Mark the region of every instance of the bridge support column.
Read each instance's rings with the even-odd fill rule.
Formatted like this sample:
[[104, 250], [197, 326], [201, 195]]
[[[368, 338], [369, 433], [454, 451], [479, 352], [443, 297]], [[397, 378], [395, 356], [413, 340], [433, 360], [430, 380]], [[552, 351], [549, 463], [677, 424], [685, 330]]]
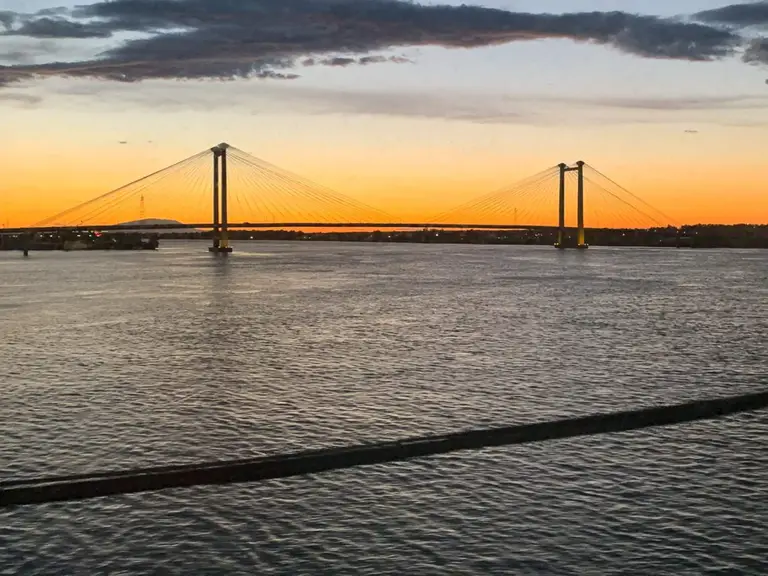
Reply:
[[214, 227], [213, 234], [214, 238], [212, 247], [208, 249], [210, 252], [227, 254], [233, 251], [229, 245], [228, 230], [228, 193], [227, 154], [228, 144], [223, 143], [211, 149], [214, 155], [214, 181], [213, 204]]
[[217, 146], [211, 149], [213, 156], [213, 243], [212, 248], [216, 251], [219, 247], [220, 239], [219, 216], [219, 180], [220, 150]]
[[233, 250], [229, 247], [228, 230], [228, 183], [227, 160], [227, 144], [222, 144], [219, 146], [221, 149], [221, 248], [228, 253]]
[[559, 166], [559, 224], [557, 241], [555, 245], [558, 249], [565, 249], [565, 204], [566, 182], [566, 173], [568, 169], [567, 165], [562, 162]]
[[584, 216], [584, 167], [585, 163], [580, 160], [577, 164], [578, 187], [577, 194], [577, 249], [586, 249], [588, 246], [585, 241]]
[[555, 247], [559, 249], [563, 249], [573, 246], [572, 241], [568, 241], [566, 237], [565, 214], [566, 178], [566, 174], [573, 171], [577, 172], [578, 178], [577, 203], [577, 229], [576, 248], [581, 249], [589, 248], [585, 240], [584, 215], [584, 169], [585, 163], [582, 161], [578, 161], [575, 166], [569, 166], [563, 163], [558, 165], [560, 171], [559, 194], [559, 202], [558, 235]]

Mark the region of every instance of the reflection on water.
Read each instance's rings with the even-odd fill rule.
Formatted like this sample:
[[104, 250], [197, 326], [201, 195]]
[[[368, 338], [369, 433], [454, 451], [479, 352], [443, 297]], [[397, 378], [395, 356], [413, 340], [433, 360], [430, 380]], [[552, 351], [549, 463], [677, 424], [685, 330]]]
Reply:
[[[239, 243], [231, 258], [214, 258], [201, 243], [166, 244], [158, 253], [67, 253], [0, 254], [0, 470], [2, 478], [237, 457], [490, 425], [508, 424], [756, 390], [766, 385], [766, 336], [768, 332], [768, 254], [763, 252], [595, 249], [582, 253], [530, 247], [297, 243]], [[248, 486], [180, 490], [0, 512], [0, 574], [640, 574], [768, 574], [768, 445], [768, 415], [754, 414], [717, 422], [457, 455]]]

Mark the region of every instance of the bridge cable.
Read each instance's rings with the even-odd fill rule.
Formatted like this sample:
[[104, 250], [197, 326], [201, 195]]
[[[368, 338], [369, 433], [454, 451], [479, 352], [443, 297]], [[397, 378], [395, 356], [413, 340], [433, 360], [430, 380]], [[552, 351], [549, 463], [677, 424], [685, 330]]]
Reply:
[[[248, 216], [243, 219], [243, 222], [249, 222], [254, 215], [258, 214], [258, 203], [255, 210], [250, 201], [249, 194], [245, 193], [243, 196], [243, 200], [247, 207], [248, 213], [247, 211]], [[249, 174], [243, 179], [246, 180], [245, 185], [253, 188], [253, 183], [249, 183], [247, 179], [251, 176]]]
[[664, 224], [657, 220], [657, 219], [638, 208], [626, 200], [622, 198], [616, 194], [605, 188], [589, 178], [585, 177], [584, 179], [586, 183], [588, 183], [597, 188], [608, 194], [647, 218], [658, 225], [664, 228]]
[[[508, 197], [502, 196], [489, 207], [490, 215], [495, 216], [505, 215], [506, 218], [517, 210], [519, 215], [519, 205], [525, 199], [529, 198], [534, 205], [529, 205], [523, 211], [524, 214], [535, 214], [542, 197], [546, 197], [546, 192], [548, 187], [551, 183], [552, 175], [550, 175], [526, 186], [520, 190], [509, 195]], [[519, 222], [512, 222], [513, 225]]]
[[438, 225], [441, 223], [446, 223], [446, 219], [451, 216], [474, 209], [475, 210], [496, 206], [508, 199], [518, 194], [526, 195], [531, 192], [533, 187], [553, 177], [556, 172], [557, 166], [549, 167], [510, 186], [499, 189], [486, 193], [479, 197], [465, 202], [449, 210], [440, 213], [427, 221], [428, 223]]
[[451, 217], [456, 218], [457, 214], [461, 215], [472, 210], [482, 210], [500, 205], [504, 205], [504, 199], [508, 200], [519, 195], [521, 198], [529, 194], [538, 185], [552, 177], [554, 167], [550, 167], [511, 186], [493, 191], [485, 194], [478, 198], [472, 199], [450, 210], [441, 213], [433, 217], [429, 222], [436, 225], [444, 223]]
[[[594, 220], [590, 217], [587, 224], [587, 228], [630, 229], [636, 228], [633, 221], [629, 219], [625, 211], [619, 209], [615, 206], [612, 198], [599, 188], [594, 189], [590, 188], [589, 193], [590, 197], [594, 195], [596, 190], [599, 194], [599, 198], [604, 205], [600, 206], [598, 200], [590, 198], [586, 205], [586, 211], [595, 211], [598, 215]], [[602, 224], [607, 220], [614, 224], [607, 226]], [[596, 225], [590, 225], [594, 221]]]
[[178, 165], [167, 169], [156, 175], [157, 179], [151, 182], [143, 180], [139, 182], [141, 185], [134, 189], [130, 188], [131, 184], [114, 191], [110, 196], [97, 198], [97, 200], [106, 200], [105, 204], [98, 204], [94, 201], [90, 201], [71, 210], [70, 213], [76, 214], [78, 209], [90, 206], [90, 210], [84, 214], [80, 214], [78, 218], [73, 222], [75, 226], [86, 226], [95, 219], [109, 213], [148, 188], [159, 182], [164, 180], [176, 172], [182, 170], [182, 165]]
[[[272, 204], [267, 202], [267, 196], [269, 190], [258, 177], [252, 174], [253, 168], [235, 157], [232, 157], [233, 166], [238, 166], [242, 163], [248, 170], [243, 178], [247, 187], [263, 192], [260, 194], [253, 194], [256, 207], [255, 212], [251, 207], [251, 211], [255, 217], [252, 221], [257, 222], [262, 219], [266, 221], [276, 222], [277, 218], [270, 207]], [[258, 214], [265, 214], [265, 212], [270, 216], [266, 218]], [[245, 194], [247, 199], [251, 194]], [[251, 216], [245, 221], [251, 221]], [[238, 168], [238, 174], [241, 172]]]
[[552, 190], [552, 185], [559, 186], [558, 179], [554, 177], [539, 183], [534, 189], [529, 202], [524, 207], [522, 211], [518, 211], [517, 216], [517, 220], [522, 219], [528, 224], [542, 224], [545, 223], [537, 218], [542, 215], [541, 208], [548, 205], [552, 209], [549, 213], [554, 214], [557, 212], [557, 190]]
[[[634, 208], [630, 211], [624, 210], [617, 206], [616, 197], [610, 195], [606, 189], [599, 185], [593, 183], [591, 179], [585, 176], [585, 184], [593, 184], [587, 188], [590, 200], [586, 202], [585, 210], [596, 210], [600, 203], [591, 198], [597, 193], [599, 193], [599, 199], [603, 201], [611, 221], [616, 223], [608, 228], [614, 229], [633, 230], [647, 228], [649, 227], [649, 223], [646, 219], [639, 217]], [[577, 177], [574, 173], [570, 173], [575, 180]], [[588, 225], [587, 228], [596, 228], [598, 227]]]
[[[270, 222], [290, 222], [301, 218], [301, 211], [292, 216], [291, 205], [290, 200], [283, 202], [280, 197], [287, 195], [292, 197], [296, 196], [286, 184], [269, 182], [265, 183], [256, 170], [246, 164], [242, 164], [247, 167], [239, 172], [249, 193], [243, 194], [247, 204], [252, 211], [249, 196], [253, 195], [256, 203], [261, 202], [271, 218], [263, 221]], [[257, 218], [246, 220], [256, 222], [261, 221], [258, 212], [250, 213]], [[260, 190], [263, 194], [250, 194], [252, 189]], [[238, 166], [238, 160], [231, 165]], [[297, 200], [303, 200], [300, 195]], [[272, 190], [269, 185], [274, 186]]]
[[717, 399], [693, 401], [681, 404], [646, 408], [491, 429], [483, 429], [341, 448], [332, 448], [230, 461], [211, 462], [192, 465], [167, 466], [120, 471], [7, 481], [0, 483], [0, 508], [23, 505], [84, 500], [107, 496], [206, 485], [224, 485], [292, 477], [362, 466], [395, 462], [461, 451], [638, 430], [714, 419], [768, 408], [768, 390]]
[[388, 218], [392, 218], [391, 214], [346, 195], [342, 194], [327, 187], [311, 181], [303, 177], [288, 171], [238, 149], [234, 148], [235, 154], [239, 155], [240, 160], [249, 164], [262, 173], [266, 172], [272, 176], [288, 184], [306, 189], [304, 194], [329, 203], [337, 203], [357, 210], [364, 209], [379, 214]]
[[328, 188], [276, 166], [236, 148], [230, 148], [232, 156], [256, 169], [262, 174], [266, 173], [288, 185], [302, 189], [304, 194], [319, 201], [323, 201], [329, 204], [334, 203], [356, 210], [363, 210], [386, 217], [388, 219], [393, 219], [392, 215], [382, 210]]
[[598, 175], [606, 180], [618, 188], [622, 191], [643, 204], [668, 220], [670, 223], [675, 224], [676, 220], [655, 207], [643, 199], [609, 177], [596, 168], [586, 163], [587, 167]]
[[175, 165], [155, 174], [158, 178], [151, 182], [140, 181], [142, 185], [134, 189], [130, 189], [131, 184], [123, 187], [114, 193], [120, 193], [110, 200], [105, 206], [98, 205], [92, 210], [81, 217], [77, 225], [87, 225], [97, 217], [101, 217], [124, 204], [124, 203], [142, 193], [146, 193], [147, 189], [165, 180], [172, 175], [180, 173], [186, 175], [189, 165], [197, 166], [193, 163], [201, 158], [193, 156], [193, 159], [187, 159], [190, 165], [184, 164]]
[[[263, 194], [254, 194], [254, 201], [260, 200], [264, 207], [271, 217], [271, 222], [277, 222], [278, 220], [272, 209], [279, 213], [284, 221], [289, 221], [293, 219], [283, 211], [279, 203], [274, 202], [270, 197], [271, 188], [258, 176], [263, 172], [237, 156], [233, 154], [230, 157], [232, 161], [231, 167], [238, 167], [237, 171], [232, 171], [242, 178], [246, 187], [261, 190]], [[282, 184], [276, 184], [275, 187], [284, 192], [287, 187]], [[245, 197], [248, 205], [251, 212], [250, 202], [247, 201], [250, 194], [245, 193]], [[259, 212], [253, 212], [256, 216]], [[254, 220], [258, 221], [259, 217]]]
[[76, 211], [90, 205], [124, 191], [135, 185], [168, 171], [179, 168], [188, 163], [193, 162], [211, 153], [207, 150], [186, 158], [180, 161], [149, 174], [89, 200], [52, 216], [33, 225], [32, 228], [44, 227], [55, 221]]
[[[263, 177], [268, 176], [273, 180], [269, 183], [280, 192], [302, 200], [308, 199], [327, 205], [339, 204], [345, 208], [372, 210], [378, 210], [365, 206], [357, 205], [350, 199], [339, 197], [326, 193], [322, 193], [313, 187], [298, 180], [293, 180], [284, 175], [272, 171], [261, 166], [250, 160], [232, 155], [232, 158], [246, 166], [257, 174], [251, 176], [261, 190], [268, 193], [261, 199], [266, 209], [273, 215], [273, 221], [275, 221], [273, 212], [269, 209], [268, 204], [275, 208], [278, 212], [283, 213], [282, 209], [276, 207], [269, 195], [273, 191], [267, 183], [263, 182]], [[321, 217], [319, 221], [328, 221], [327, 217]], [[350, 219], [337, 218], [349, 223]]]

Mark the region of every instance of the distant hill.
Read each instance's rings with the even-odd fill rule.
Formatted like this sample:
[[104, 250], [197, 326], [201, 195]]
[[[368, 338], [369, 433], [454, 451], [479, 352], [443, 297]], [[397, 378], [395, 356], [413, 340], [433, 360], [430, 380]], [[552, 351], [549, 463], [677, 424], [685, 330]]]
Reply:
[[[169, 219], [146, 218], [138, 220], [120, 223], [119, 226], [124, 227], [129, 231], [131, 226], [166, 225], [183, 224], [177, 220]], [[198, 232], [200, 230], [179, 227], [181, 228], [169, 228], [157, 232], [170, 233]]]
[[118, 225], [122, 226], [145, 225], [162, 225], [183, 224], [177, 220], [167, 219], [163, 219], [147, 218], [138, 220], [125, 222]]

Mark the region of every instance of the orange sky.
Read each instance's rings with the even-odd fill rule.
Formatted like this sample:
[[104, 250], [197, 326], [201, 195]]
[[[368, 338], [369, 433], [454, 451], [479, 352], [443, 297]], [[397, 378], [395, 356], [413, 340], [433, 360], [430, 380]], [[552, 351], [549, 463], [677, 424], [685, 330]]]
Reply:
[[[133, 83], [53, 77], [8, 85], [0, 89], [3, 138], [0, 142], [0, 226], [29, 225], [223, 141], [291, 171], [392, 214], [397, 220], [423, 220], [562, 162], [585, 160], [672, 218], [673, 223], [768, 223], [768, 199], [762, 174], [768, 137], [768, 99], [765, 67], [744, 65], [737, 54], [710, 62], [638, 57], [634, 52], [594, 43], [554, 39], [461, 50], [406, 44], [397, 49], [401, 64], [297, 68], [299, 80], [165, 81], [148, 79]], [[241, 173], [232, 179], [232, 216], [272, 219], [312, 212], [331, 218], [333, 210], [304, 200], [278, 185]], [[197, 172], [170, 179], [145, 191], [145, 216], [185, 220], [205, 218], [210, 214], [210, 186]], [[87, 59], [123, 41], [115, 38], [41, 44], [37, 38], [0, 37], [0, 65], [15, 66], [20, 55], [32, 62]], [[587, 225], [654, 224], [587, 184]], [[522, 197], [504, 198], [508, 214], [556, 223], [556, 187]], [[687, 0], [674, 3], [625, 1], [620, 9], [671, 17], [725, 5], [727, 0]], [[605, 11], [605, 3], [592, 0], [517, 1], [516, 10]], [[139, 192], [105, 215], [112, 222], [140, 217]], [[57, 7], [63, 0], [5, 0], [12, 11]], [[509, 10], [505, 0], [487, 0], [483, 5]], [[568, 218], [572, 222], [574, 190], [569, 189]], [[449, 4], [480, 4], [477, 0], [443, 0]]]
[[[262, 119], [226, 130], [196, 129], [189, 135], [168, 135], [159, 130], [131, 128], [135, 115], [127, 113], [109, 116], [109, 130], [103, 125], [106, 115], [92, 114], [90, 125], [77, 128], [83, 115], [21, 110], [11, 120], [30, 128], [25, 135], [0, 145], [6, 166], [1, 184], [0, 225], [26, 226], [208, 147], [222, 131], [238, 147], [405, 220], [423, 220], [560, 162], [582, 158], [680, 223], [717, 222], [768, 222], [768, 200], [759, 173], [763, 160], [761, 149], [762, 131], [751, 128], [719, 128], [693, 135], [662, 125], [637, 125], [597, 128], [483, 125], [435, 120], [357, 119], [355, 131], [338, 131], [339, 117], [307, 116], [301, 119], [301, 129], [293, 128], [294, 140], [249, 134], [252, 127], [274, 124], [272, 134], [284, 124], [282, 118]], [[209, 214], [208, 179], [185, 186], [178, 178], [146, 189], [146, 217], [167, 217], [188, 221]], [[137, 219], [140, 201], [136, 196], [110, 215], [113, 221]], [[230, 187], [247, 196], [249, 184], [232, 175]], [[606, 210], [598, 225], [626, 225]], [[592, 194], [593, 208], [611, 208], [598, 195]], [[533, 212], [533, 208], [520, 200], [519, 212]], [[149, 119], [167, 125], [173, 122], [158, 115]], [[290, 211], [289, 198], [283, 197], [283, 211]], [[128, 144], [119, 144], [118, 135], [127, 134]], [[268, 191], [252, 189], [254, 195], [270, 196]], [[552, 202], [557, 198], [554, 179], [551, 186]], [[621, 216], [618, 203], [612, 207]], [[239, 211], [231, 200], [233, 213]]]
[[[402, 220], [422, 220], [562, 162], [585, 160], [674, 219], [674, 223], [768, 223], [768, 200], [762, 177], [768, 108], [748, 107], [741, 111], [714, 107], [703, 112], [615, 109], [578, 102], [568, 105], [579, 112], [574, 121], [571, 108], [533, 104], [529, 110], [547, 112], [529, 119], [489, 122], [387, 114], [322, 113], [283, 105], [305, 89], [302, 85], [159, 83], [126, 86], [82, 81], [49, 80], [24, 90], [47, 95], [40, 105], [26, 106], [3, 100], [5, 137], [0, 143], [4, 169], [0, 181], [0, 226], [26, 226], [225, 140], [258, 157], [379, 208]], [[181, 184], [172, 192], [173, 181], [147, 191], [146, 216], [185, 220], [209, 214], [208, 182], [197, 182], [193, 199]], [[604, 211], [597, 225], [624, 225], [629, 209], [620, 210], [591, 193], [587, 185], [588, 226], [591, 207]], [[123, 212], [112, 212], [112, 220], [139, 218], [139, 197], [127, 200]], [[151, 104], [171, 92], [174, 102], [193, 97], [200, 99], [200, 106], [169, 104], [155, 108]], [[444, 94], [447, 108], [467, 97], [459, 90]], [[252, 96], [264, 105], [256, 113], [247, 106]], [[232, 107], [216, 105], [223, 95], [231, 98]], [[248, 182], [232, 183], [246, 197]], [[556, 222], [555, 208], [540, 217]], [[515, 206], [523, 214], [529, 207], [523, 203]], [[270, 193], [253, 189], [255, 197]], [[490, 97], [480, 91], [475, 100]], [[140, 94], [145, 100], [129, 100]]]

